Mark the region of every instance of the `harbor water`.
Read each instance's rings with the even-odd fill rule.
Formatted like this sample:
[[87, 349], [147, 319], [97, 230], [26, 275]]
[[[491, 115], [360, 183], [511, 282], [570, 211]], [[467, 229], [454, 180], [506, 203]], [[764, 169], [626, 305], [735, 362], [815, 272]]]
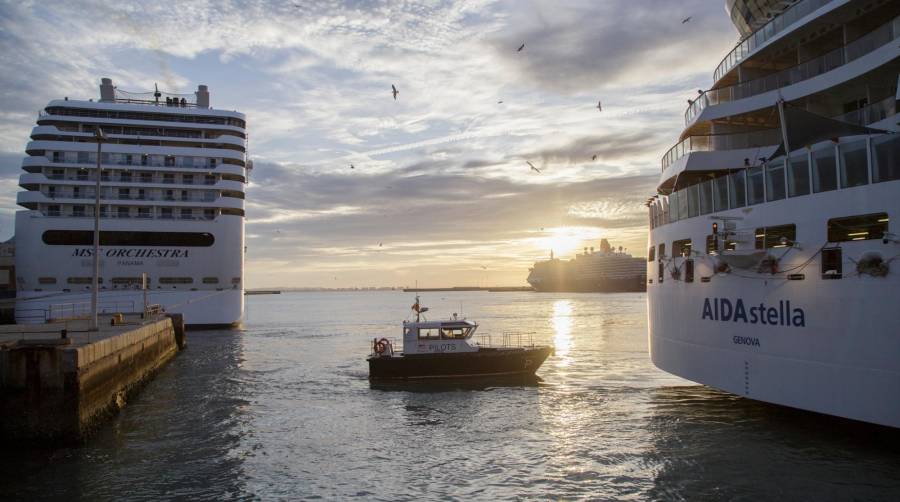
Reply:
[[4, 446], [0, 460], [0, 500], [56, 498], [79, 499], [307, 499], [418, 500], [432, 499], [819, 500], [900, 500], [900, 431], [760, 403], [719, 392], [669, 375], [653, 367], [647, 353], [645, 294], [427, 293], [421, 299], [435, 317], [457, 312], [480, 323], [479, 333], [529, 332], [538, 343], [554, 343], [556, 351], [537, 373], [543, 380], [536, 384], [405, 385], [373, 388], [367, 378], [366, 359], [373, 337], [400, 337], [400, 321], [409, 316], [413, 295], [397, 292], [326, 292], [247, 297], [247, 319], [242, 330], [189, 332], [188, 347], [83, 446]]

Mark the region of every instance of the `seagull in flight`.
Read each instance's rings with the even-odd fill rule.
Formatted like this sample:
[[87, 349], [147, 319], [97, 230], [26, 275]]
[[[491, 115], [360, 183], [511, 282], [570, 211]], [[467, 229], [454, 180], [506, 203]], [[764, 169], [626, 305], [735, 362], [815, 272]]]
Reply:
[[597, 157], [597, 154], [594, 154], [592, 157], [592, 161], [596, 161]]
[[525, 43], [523, 43], [517, 50], [517, 52], [521, 52], [525, 47]]
[[351, 169], [355, 169], [355, 167], [351, 162], [350, 167]]
[[526, 162], [530, 167], [530, 169], [540, 174], [541, 172], [540, 170], [533, 165], [530, 161], [526, 161]]
[[692, 20], [692, 16], [688, 16], [688, 17], [682, 20], [682, 24], [685, 24]]
[[383, 243], [380, 242], [379, 245], [379, 247], [382, 247]]
[[397, 100], [397, 96], [399, 93], [399, 92], [396, 87], [392, 84], [392, 92], [394, 100]]
[[598, 103], [597, 107], [599, 111], [602, 111], [602, 101], [598, 101]]

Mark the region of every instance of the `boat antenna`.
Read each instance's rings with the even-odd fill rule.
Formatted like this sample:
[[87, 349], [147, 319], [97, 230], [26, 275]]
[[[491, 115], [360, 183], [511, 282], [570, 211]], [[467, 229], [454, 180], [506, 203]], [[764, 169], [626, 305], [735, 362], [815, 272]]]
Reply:
[[161, 93], [158, 89], [158, 86], [156, 82], [154, 85], [155, 90], [153, 96], [154, 94], [155, 101], [158, 106], [159, 103], [159, 98], [160, 98], [162, 94]]

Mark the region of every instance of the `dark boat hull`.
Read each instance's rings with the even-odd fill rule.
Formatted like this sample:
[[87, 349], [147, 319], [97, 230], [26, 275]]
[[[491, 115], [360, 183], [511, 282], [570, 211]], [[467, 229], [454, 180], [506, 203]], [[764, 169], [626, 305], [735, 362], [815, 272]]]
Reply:
[[533, 375], [552, 352], [552, 347], [535, 347], [533, 348], [519, 348], [499, 349], [483, 348], [477, 352], [463, 353], [443, 353], [408, 355], [393, 357], [369, 357], [370, 379], [377, 380], [461, 378], [520, 375]]

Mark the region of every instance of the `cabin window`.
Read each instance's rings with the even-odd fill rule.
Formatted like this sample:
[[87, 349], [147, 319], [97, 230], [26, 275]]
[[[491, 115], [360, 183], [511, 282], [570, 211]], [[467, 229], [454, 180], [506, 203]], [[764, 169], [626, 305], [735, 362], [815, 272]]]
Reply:
[[202, 280], [203, 284], [217, 284], [220, 282], [219, 281], [218, 277], [204, 277]]
[[707, 180], [699, 185], [699, 199], [700, 213], [701, 215], [711, 213], [713, 210], [713, 180]]
[[718, 239], [717, 235], [711, 234], [706, 236], [706, 254], [712, 254], [718, 251], [718, 243], [717, 239]]
[[651, 246], [648, 251], [648, 257], [646, 261], [651, 262], [655, 261], [655, 246]]
[[796, 238], [796, 226], [793, 224], [784, 225], [760, 228], [757, 228], [755, 232], [755, 249], [766, 249], [792, 246]]
[[466, 327], [454, 327], [450, 328], [440, 328], [441, 338], [446, 339], [465, 339], [468, 335], [472, 328]]
[[866, 139], [843, 144], [839, 147], [841, 157], [840, 170], [842, 188], [848, 188], [868, 184], [868, 161], [866, 143]]
[[681, 220], [686, 219], [690, 217], [689, 212], [689, 193], [686, 189], [679, 192], [679, 196], [678, 200], [679, 204], [679, 219]]
[[767, 201], [771, 201], [780, 200], [785, 198], [785, 174], [784, 169], [785, 163], [783, 158], [767, 163], [765, 167], [766, 173], [766, 189]]
[[900, 136], [895, 134], [872, 138], [872, 166], [873, 182], [882, 182], [900, 179]]
[[665, 245], [666, 244], [663, 243], [659, 244], [659, 252], [658, 250], [659, 259], [664, 259], [666, 255], [665, 254]]
[[742, 170], [728, 176], [729, 200], [729, 207], [733, 209], [746, 206], [746, 170]]
[[728, 195], [728, 177], [723, 176], [714, 179], [713, 182], [714, 187], [713, 192], [713, 211], [720, 211], [727, 210], [729, 206]]
[[806, 153], [791, 157], [788, 167], [788, 197], [794, 197], [809, 194], [809, 165]]
[[[88, 284], [88, 285], [92, 284], [93, 278], [91, 277], [67, 277], [67, 284]], [[102, 284], [104, 279], [100, 276], [98, 279], [98, 283]]]
[[699, 185], [694, 184], [687, 188], [688, 200], [688, 217], [694, 217], [698, 216], [699, 212]]
[[673, 242], [673, 257], [679, 257], [690, 256], [692, 246], [691, 239], [681, 239]]
[[440, 339], [440, 333], [438, 329], [434, 328], [420, 328], [418, 332], [418, 339], [431, 339], [436, 340]]
[[39, 277], [38, 279], [38, 283], [44, 285], [52, 284], [56, 284], [57, 282], [56, 278], [54, 277]]
[[842, 251], [840, 247], [824, 248], [821, 253], [822, 260], [821, 265], [822, 279], [840, 279], [842, 276]]
[[193, 284], [193, 277], [160, 277], [158, 281], [160, 285], [161, 284]]
[[141, 277], [113, 277], [110, 282], [115, 285], [142, 285], [143, 281]]
[[752, 205], [761, 203], [765, 201], [764, 194], [764, 177], [763, 166], [755, 166], [747, 169], [747, 181], [748, 205]]
[[670, 221], [673, 222], [678, 221], [680, 218], [679, 192], [672, 192], [668, 197], [670, 216]]
[[889, 218], [886, 212], [864, 215], [830, 219], [828, 222], [827, 233], [829, 242], [838, 242], [862, 240], [877, 239], [882, 239], [888, 228]]
[[684, 282], [689, 283], [694, 282], [694, 259], [687, 259], [684, 263]]
[[837, 188], [836, 166], [833, 145], [829, 143], [828, 146], [812, 151], [813, 173], [813, 191], [816, 193], [834, 190]]

